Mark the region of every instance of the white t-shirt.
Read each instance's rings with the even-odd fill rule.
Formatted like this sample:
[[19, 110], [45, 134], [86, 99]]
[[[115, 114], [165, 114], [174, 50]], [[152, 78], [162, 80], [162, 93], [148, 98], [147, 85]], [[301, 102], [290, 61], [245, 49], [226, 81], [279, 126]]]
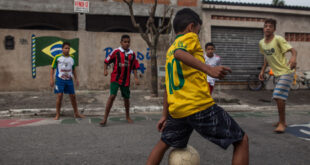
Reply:
[[56, 72], [56, 77], [58, 77], [64, 80], [68, 80], [72, 79], [73, 76], [72, 71], [73, 70], [75, 66], [74, 63], [74, 59], [70, 56], [59, 55], [55, 57], [53, 62], [52, 67], [53, 68], [57, 69]]
[[[206, 54], [204, 55], [205, 61], [206, 64], [214, 67], [215, 66], [219, 66], [220, 64], [220, 57], [215, 54], [214, 53], [213, 57], [209, 58]], [[208, 83], [209, 82], [211, 86], [214, 86], [215, 82], [217, 79], [209, 76], [208, 74], [207, 79]]]

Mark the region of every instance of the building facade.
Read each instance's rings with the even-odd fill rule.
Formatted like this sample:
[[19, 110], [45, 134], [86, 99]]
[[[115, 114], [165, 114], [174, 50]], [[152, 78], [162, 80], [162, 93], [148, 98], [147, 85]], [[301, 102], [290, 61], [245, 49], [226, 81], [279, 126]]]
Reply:
[[[203, 21], [202, 38], [202, 44], [209, 42], [215, 43], [217, 53], [221, 58], [222, 64], [231, 67], [233, 71], [222, 83], [225, 84], [245, 84], [249, 74], [257, 73], [261, 70], [256, 69], [262, 66], [263, 62], [263, 56], [259, 52], [258, 42], [263, 38], [263, 26], [265, 18], [272, 18], [278, 21], [275, 34], [283, 36], [298, 52], [297, 64], [298, 66], [298, 72], [310, 71], [310, 52], [310, 8], [308, 7], [287, 6], [279, 7], [268, 4], [260, 4], [238, 3], [223, 2], [219, 1], [205, 0], [202, 4], [202, 15]], [[288, 53], [287, 57], [289, 58], [290, 54]]]
[[[132, 85], [132, 89], [149, 89], [151, 76], [149, 51], [147, 45], [135, 28], [132, 26], [127, 5], [120, 0], [89, 0], [89, 13], [74, 13], [74, 0], [60, 0], [56, 2], [51, 0], [0, 0], [0, 38], [3, 42], [0, 46], [0, 91], [33, 90], [49, 90], [49, 78], [50, 66], [36, 67], [36, 77], [32, 78], [32, 36], [40, 37], [49, 36], [67, 39], [79, 38], [79, 65], [77, 69], [80, 82], [80, 89], [95, 90], [109, 89], [110, 77], [105, 77], [103, 73], [103, 63], [105, 58], [112, 50], [120, 45], [120, 36], [125, 33], [130, 35], [132, 40], [131, 47], [136, 53], [140, 64], [139, 76], [141, 80], [141, 86]], [[202, 46], [208, 42], [214, 42], [216, 46], [216, 53], [221, 56], [222, 64], [232, 68], [233, 73], [220, 83], [230, 88], [245, 86], [248, 75], [258, 72], [257, 67], [262, 66], [263, 58], [258, 49], [258, 42], [263, 36], [263, 21], [267, 18], [274, 18], [278, 21], [276, 34], [284, 36], [298, 52], [298, 72], [310, 71], [309, 59], [310, 45], [310, 8], [289, 6], [279, 7], [268, 5], [233, 3], [206, 0], [202, 1], [196, 0], [158, 0], [158, 8], [155, 21], [159, 23], [162, 18], [162, 13], [167, 5], [174, 9], [174, 13], [181, 8], [190, 7], [199, 13], [203, 21], [200, 37]], [[144, 28], [153, 0], [134, 0], [134, 11], [137, 21]], [[175, 36], [171, 33], [161, 35], [157, 54], [158, 65], [161, 70], [165, 63], [165, 53]], [[160, 77], [158, 86], [162, 87], [164, 77]], [[7, 44], [14, 43], [13, 48]], [[160, 76], [165, 75], [160, 71]]]
[[[71, 39], [75, 38], [79, 39], [79, 66], [77, 67], [80, 83], [79, 89], [96, 90], [109, 89], [110, 77], [105, 77], [103, 73], [103, 66], [105, 57], [115, 48], [120, 47], [120, 38], [122, 34], [129, 34], [131, 37], [131, 48], [136, 52], [140, 65], [139, 75], [141, 86], [130, 86], [135, 89], [149, 89], [150, 85], [150, 61], [149, 50], [147, 45], [138, 32], [132, 25], [127, 5], [121, 0], [89, 0], [89, 12], [85, 13], [74, 13], [74, 0], [61, 0], [57, 1], [47, 0], [0, 0], [0, 37], [4, 43], [14, 43], [14, 48], [7, 48], [5, 44], [0, 44], [0, 91], [33, 90], [49, 90], [49, 78], [50, 66], [35, 67], [36, 78], [31, 77], [33, 73], [32, 54], [32, 36], [39, 37], [49, 36], [50, 37], [57, 37], [65, 39]], [[161, 20], [165, 6], [170, 6], [175, 12], [181, 8], [186, 7], [190, 7], [197, 11], [200, 11], [200, 1], [196, 0], [159, 0], [155, 17], [157, 24]], [[134, 0], [133, 10], [137, 21], [144, 28], [147, 19], [154, 0]], [[169, 47], [170, 38], [168, 34], [162, 34], [160, 40], [158, 47], [157, 57], [159, 66], [164, 65], [165, 50]], [[163, 77], [161, 77], [159, 84], [163, 81]], [[109, 72], [112, 72], [110, 67]]]

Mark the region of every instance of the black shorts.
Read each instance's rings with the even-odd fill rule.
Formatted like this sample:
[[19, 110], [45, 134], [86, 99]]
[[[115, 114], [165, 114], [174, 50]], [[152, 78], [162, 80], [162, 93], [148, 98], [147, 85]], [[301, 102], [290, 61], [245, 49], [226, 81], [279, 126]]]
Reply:
[[211, 107], [205, 110], [184, 118], [177, 119], [173, 118], [169, 115], [167, 120], [166, 125], [161, 136], [161, 140], [165, 142], [168, 145], [177, 148], [183, 148], [187, 146], [188, 141], [191, 134], [194, 129], [202, 136], [207, 139], [223, 148], [223, 149], [227, 149], [229, 145], [235, 142], [241, 141], [245, 133], [229, 114], [220, 107], [215, 104]]

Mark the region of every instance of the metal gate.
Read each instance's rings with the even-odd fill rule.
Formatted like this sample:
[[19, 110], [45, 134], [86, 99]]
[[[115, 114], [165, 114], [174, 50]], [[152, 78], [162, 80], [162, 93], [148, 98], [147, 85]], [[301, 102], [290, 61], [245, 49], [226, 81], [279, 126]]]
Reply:
[[242, 82], [246, 81], [250, 74], [258, 73], [260, 71], [256, 68], [263, 66], [263, 56], [259, 52], [259, 42], [263, 37], [263, 33], [262, 29], [246, 28], [217, 27], [211, 27], [211, 41], [215, 44], [216, 50], [216, 54], [220, 56], [222, 65], [227, 66], [231, 68], [233, 72], [226, 77], [224, 81], [229, 81]]

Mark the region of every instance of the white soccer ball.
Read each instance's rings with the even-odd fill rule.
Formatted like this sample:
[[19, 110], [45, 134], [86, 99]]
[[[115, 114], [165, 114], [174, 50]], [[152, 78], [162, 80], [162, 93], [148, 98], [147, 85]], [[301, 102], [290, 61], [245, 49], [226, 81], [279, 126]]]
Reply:
[[196, 149], [189, 145], [187, 147], [182, 149], [174, 148], [169, 154], [169, 159], [168, 164], [171, 165], [200, 165], [200, 158], [199, 154]]

